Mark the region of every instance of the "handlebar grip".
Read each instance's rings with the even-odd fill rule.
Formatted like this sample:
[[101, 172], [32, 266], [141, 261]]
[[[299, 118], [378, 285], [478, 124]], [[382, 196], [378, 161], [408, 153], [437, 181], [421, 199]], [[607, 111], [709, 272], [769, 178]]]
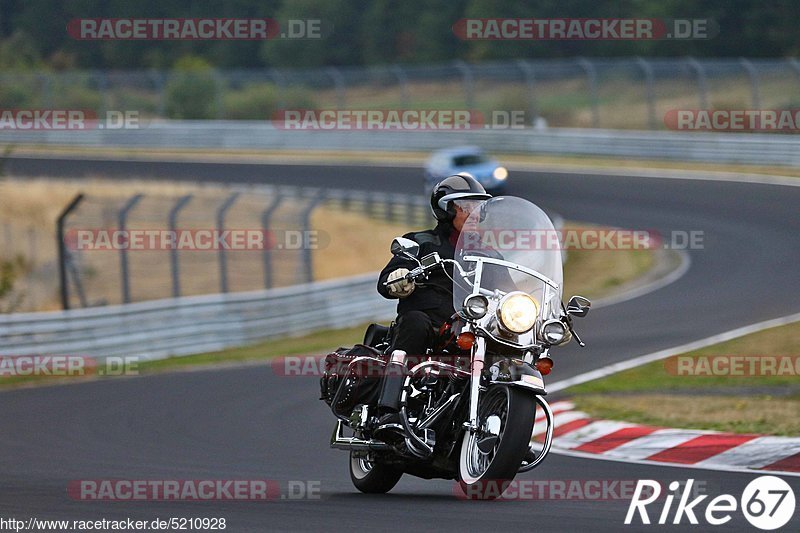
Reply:
[[409, 271], [406, 275], [401, 278], [398, 278], [394, 280], [384, 282], [383, 286], [386, 286], [403, 281], [409, 280], [413, 280], [424, 272], [424, 269], [416, 268], [416, 269]]

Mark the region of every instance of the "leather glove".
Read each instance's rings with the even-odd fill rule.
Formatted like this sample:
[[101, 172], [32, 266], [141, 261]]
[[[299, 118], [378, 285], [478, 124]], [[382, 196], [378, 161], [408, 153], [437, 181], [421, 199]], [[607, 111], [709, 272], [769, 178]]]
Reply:
[[[388, 292], [393, 296], [400, 298], [408, 297], [415, 290], [415, 284], [413, 280], [406, 280], [404, 279], [395, 283], [388, 283], [387, 288]], [[391, 282], [402, 278], [409, 273], [409, 270], [405, 268], [399, 268], [390, 273], [387, 279], [387, 282]]]

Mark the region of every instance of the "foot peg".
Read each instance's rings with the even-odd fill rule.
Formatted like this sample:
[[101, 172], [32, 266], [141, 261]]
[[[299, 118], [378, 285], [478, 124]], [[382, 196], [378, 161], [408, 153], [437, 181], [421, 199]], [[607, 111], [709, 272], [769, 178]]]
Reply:
[[433, 448], [435, 447], [436, 439], [435, 430], [427, 428], [422, 431], [420, 437], [429, 447]]

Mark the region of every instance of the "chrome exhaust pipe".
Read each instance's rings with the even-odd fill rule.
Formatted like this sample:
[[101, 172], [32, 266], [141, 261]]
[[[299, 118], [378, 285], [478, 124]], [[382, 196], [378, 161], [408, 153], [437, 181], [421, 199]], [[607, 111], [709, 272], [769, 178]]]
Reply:
[[362, 439], [355, 437], [345, 437], [343, 434], [343, 422], [338, 420], [333, 432], [330, 443], [331, 448], [347, 450], [366, 451], [371, 451], [390, 450], [391, 446], [381, 441], [372, 439], [368, 440]]

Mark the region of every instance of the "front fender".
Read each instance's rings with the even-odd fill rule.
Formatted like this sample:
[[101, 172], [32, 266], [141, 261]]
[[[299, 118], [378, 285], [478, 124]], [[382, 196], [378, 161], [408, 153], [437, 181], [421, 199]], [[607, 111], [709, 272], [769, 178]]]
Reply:
[[544, 380], [540, 372], [536, 369], [526, 364], [510, 364], [494, 379], [490, 380], [490, 384], [497, 385], [510, 386], [527, 389], [537, 395], [547, 395], [545, 387]]

